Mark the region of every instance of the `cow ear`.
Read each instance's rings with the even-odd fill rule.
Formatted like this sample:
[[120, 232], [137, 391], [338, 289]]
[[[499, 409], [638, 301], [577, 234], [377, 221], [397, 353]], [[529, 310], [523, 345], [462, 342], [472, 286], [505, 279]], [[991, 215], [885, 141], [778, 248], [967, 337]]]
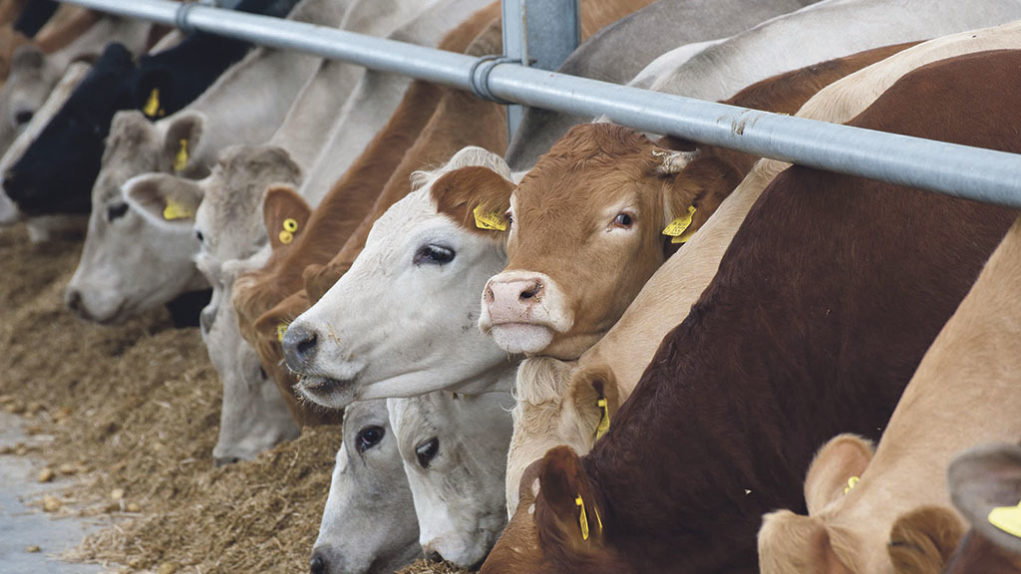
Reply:
[[535, 519], [540, 539], [545, 546], [558, 546], [580, 554], [587, 554], [603, 545], [606, 514], [596, 492], [585, 474], [578, 455], [568, 446], [557, 446], [547, 452], [541, 463], [539, 473], [539, 492], [536, 500]]
[[923, 574], [933, 572], [942, 572], [959, 544], [964, 532], [960, 519], [950, 509], [936, 506], [924, 506], [900, 516], [892, 526], [887, 550], [895, 572], [899, 574]]
[[123, 187], [124, 195], [129, 204], [133, 205], [146, 219], [162, 227], [174, 229], [191, 228], [194, 224], [197, 211], [203, 196], [202, 189], [194, 182], [165, 174], [143, 174], [127, 181]]
[[741, 175], [715, 156], [706, 155], [690, 144], [673, 142], [665, 139], [660, 144], [670, 143], [686, 148], [678, 150], [657, 146], [651, 152], [651, 166], [661, 183], [663, 211], [662, 230], [667, 247], [676, 247], [687, 242], [708, 219], [725, 198], [726, 194], [708, 190], [731, 190], [740, 183]]
[[203, 133], [205, 121], [205, 116], [197, 112], [185, 112], [176, 115], [170, 119], [171, 123], [167, 129], [163, 147], [163, 154], [165, 165], [169, 165], [174, 174], [192, 174], [197, 167], [195, 159], [195, 154]]
[[608, 365], [597, 365], [579, 369], [571, 378], [571, 396], [578, 415], [578, 423], [583, 436], [591, 436], [593, 441], [599, 439], [609, 430], [612, 419], [620, 405], [619, 393], [615, 375]]
[[515, 187], [513, 183], [492, 169], [480, 166], [469, 166], [453, 170], [443, 175], [433, 183], [430, 191], [439, 212], [445, 214], [466, 229], [488, 236], [502, 237], [509, 228], [509, 222], [505, 215], [510, 206], [510, 197]]
[[818, 451], [807, 472], [804, 489], [805, 499], [809, 513], [813, 515], [817, 514], [830, 503], [841, 498], [852, 489], [871, 461], [873, 453], [873, 446], [871, 442], [858, 436], [850, 434], [842, 434], [833, 438]]
[[273, 185], [266, 192], [263, 206], [264, 220], [271, 247], [275, 250], [292, 244], [297, 237], [304, 232], [312, 209], [291, 185]]
[[953, 502], [977, 532], [998, 546], [1012, 553], [1021, 553], [1021, 446], [1003, 444], [975, 448], [957, 457], [951, 464], [948, 471], [948, 480]]

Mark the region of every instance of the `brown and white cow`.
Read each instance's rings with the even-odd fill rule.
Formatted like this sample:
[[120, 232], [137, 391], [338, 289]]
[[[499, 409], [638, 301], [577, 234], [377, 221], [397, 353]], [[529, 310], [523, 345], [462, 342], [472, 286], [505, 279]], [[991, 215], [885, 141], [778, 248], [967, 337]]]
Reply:
[[889, 554], [897, 574], [928, 574], [933, 573], [954, 574], [1021, 574], [1021, 531], [1018, 527], [1021, 507], [1017, 501], [1021, 501], [1021, 445], [998, 443], [974, 447], [958, 455], [949, 466], [947, 481], [956, 511], [963, 515], [973, 528], [965, 534], [958, 513], [944, 506], [925, 506], [901, 516], [890, 531]]
[[[783, 506], [801, 508], [800, 482], [817, 444], [840, 431], [873, 436], [883, 427], [919, 361], [1017, 215], [1012, 210], [795, 166], [776, 176], [736, 234], [717, 273], [683, 323], [667, 335], [639, 383], [605, 435], [583, 459], [566, 447], [556, 447], [535, 465], [540, 487], [534, 501], [524, 499], [482, 572], [542, 572], [751, 571], [757, 567], [755, 536], [762, 513]], [[858, 126], [1011, 151], [1021, 150], [1021, 138], [1011, 127], [1017, 114], [1007, 95], [1021, 88], [1020, 52], [995, 52], [987, 56], [967, 56], [919, 69], [903, 78], [851, 123]], [[980, 79], [997, 77], [996, 89]]]
[[783, 510], [767, 514], [759, 534], [760, 570], [766, 574], [800, 571], [895, 572], [887, 552], [890, 529], [901, 514], [923, 505], [951, 506], [944, 478], [945, 470], [955, 454], [975, 444], [1011, 440], [1021, 435], [1021, 360], [1014, 350], [1021, 333], [1021, 309], [1013, 298], [1021, 287], [1021, 222], [1015, 224], [991, 257], [973, 287], [928, 350], [887, 425], [873, 456], [869, 445], [857, 437], [842, 434], [821, 449], [810, 466], [804, 486], [808, 517]]

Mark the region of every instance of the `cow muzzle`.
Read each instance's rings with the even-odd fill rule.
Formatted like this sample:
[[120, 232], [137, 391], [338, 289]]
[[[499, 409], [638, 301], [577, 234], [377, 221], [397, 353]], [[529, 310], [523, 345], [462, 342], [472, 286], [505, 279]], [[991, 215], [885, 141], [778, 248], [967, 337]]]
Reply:
[[550, 277], [545, 274], [525, 271], [509, 271], [494, 276], [486, 284], [482, 299], [482, 311], [479, 322], [480, 329], [491, 335], [498, 346], [511, 353], [535, 354], [541, 351], [551, 343], [556, 333], [568, 331], [573, 324], [573, 315], [566, 304], [563, 292]]

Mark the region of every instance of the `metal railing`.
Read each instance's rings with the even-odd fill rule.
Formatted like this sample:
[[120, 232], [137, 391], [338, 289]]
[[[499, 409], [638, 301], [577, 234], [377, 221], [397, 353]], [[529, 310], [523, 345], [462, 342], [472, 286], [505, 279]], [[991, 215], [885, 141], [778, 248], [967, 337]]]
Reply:
[[531, 68], [490, 58], [479, 58], [303, 23], [190, 4], [183, 5], [165, 0], [61, 0], [68, 3], [133, 18], [242, 39], [260, 45], [304, 52], [472, 91], [482, 96], [589, 117], [606, 115], [610, 120], [642, 131], [672, 135], [812, 167], [931, 190], [970, 199], [1021, 208], [1021, 155], [994, 151], [804, 119], [638, 89]]

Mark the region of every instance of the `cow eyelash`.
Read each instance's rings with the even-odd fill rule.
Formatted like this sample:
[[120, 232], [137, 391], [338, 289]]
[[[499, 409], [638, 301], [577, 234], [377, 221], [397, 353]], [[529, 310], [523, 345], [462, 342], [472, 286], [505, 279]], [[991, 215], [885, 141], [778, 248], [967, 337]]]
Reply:
[[429, 244], [420, 247], [416, 252], [413, 258], [413, 265], [431, 264], [442, 265], [453, 260], [456, 254], [454, 250], [449, 248], [438, 245]]
[[439, 446], [438, 442], [438, 438], [435, 437], [417, 446], [415, 450], [417, 459], [420, 465], [423, 469], [427, 469], [432, 461], [438, 453]]

